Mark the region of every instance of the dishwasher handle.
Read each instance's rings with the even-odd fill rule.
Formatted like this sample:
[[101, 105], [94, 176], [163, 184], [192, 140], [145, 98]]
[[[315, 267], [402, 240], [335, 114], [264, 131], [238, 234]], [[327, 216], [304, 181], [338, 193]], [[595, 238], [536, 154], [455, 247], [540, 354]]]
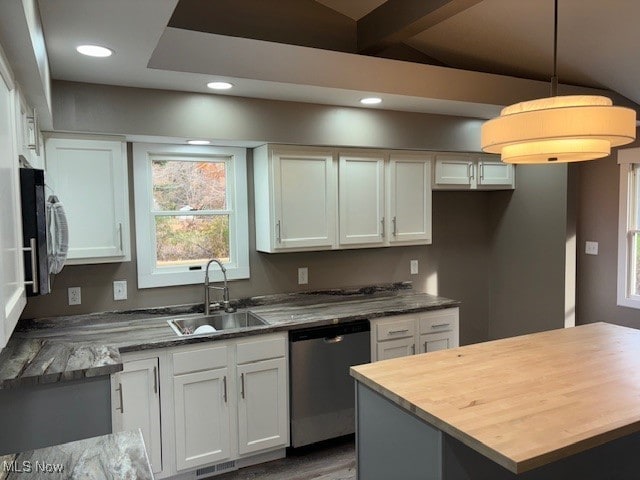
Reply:
[[336, 335], [338, 336], [330, 337], [325, 337], [323, 341], [327, 344], [334, 344], [342, 342], [344, 340], [344, 336], [340, 335]]
[[327, 325], [316, 327], [305, 328], [290, 330], [289, 335], [290, 342], [296, 342], [317, 339], [330, 339], [351, 334], [370, 331], [370, 325], [368, 320], [359, 320], [357, 321], [349, 322], [332, 325]]

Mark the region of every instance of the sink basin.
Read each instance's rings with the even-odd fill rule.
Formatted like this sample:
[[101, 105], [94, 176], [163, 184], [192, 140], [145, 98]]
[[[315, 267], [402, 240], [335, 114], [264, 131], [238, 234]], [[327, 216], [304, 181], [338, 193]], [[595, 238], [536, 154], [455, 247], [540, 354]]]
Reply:
[[220, 331], [234, 329], [239, 329], [266, 325], [266, 322], [259, 317], [248, 311], [228, 313], [224, 312], [208, 316], [202, 315], [183, 317], [168, 320], [168, 322], [177, 335], [182, 336], [187, 336], [211, 333], [215, 331]]

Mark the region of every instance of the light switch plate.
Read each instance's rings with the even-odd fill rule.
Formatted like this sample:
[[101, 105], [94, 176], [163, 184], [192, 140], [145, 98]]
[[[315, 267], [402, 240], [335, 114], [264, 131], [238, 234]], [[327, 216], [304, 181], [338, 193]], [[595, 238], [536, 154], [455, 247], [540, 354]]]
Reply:
[[419, 269], [418, 260], [411, 260], [410, 263], [410, 273], [413, 274], [417, 274], [419, 273]]
[[308, 268], [306, 267], [302, 267], [298, 268], [298, 283], [299, 285], [303, 285], [308, 284]]
[[81, 287], [69, 287], [68, 290], [68, 305], [80, 305], [81, 303]]
[[113, 297], [115, 301], [123, 300], [127, 300], [127, 280], [121, 280], [119, 281], [113, 281]]
[[590, 241], [586, 241], [585, 246], [585, 253], [591, 255], [598, 255], [598, 246], [599, 246], [598, 242]]

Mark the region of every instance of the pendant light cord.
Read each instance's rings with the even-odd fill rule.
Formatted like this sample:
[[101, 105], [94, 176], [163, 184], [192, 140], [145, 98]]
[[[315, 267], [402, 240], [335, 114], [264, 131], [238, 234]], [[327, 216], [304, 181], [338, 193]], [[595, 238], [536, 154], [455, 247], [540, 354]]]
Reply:
[[557, 66], [557, 48], [558, 26], [558, 0], [554, 0], [554, 35], [553, 58], [553, 75], [551, 79], [551, 97], [557, 96], [558, 87]]

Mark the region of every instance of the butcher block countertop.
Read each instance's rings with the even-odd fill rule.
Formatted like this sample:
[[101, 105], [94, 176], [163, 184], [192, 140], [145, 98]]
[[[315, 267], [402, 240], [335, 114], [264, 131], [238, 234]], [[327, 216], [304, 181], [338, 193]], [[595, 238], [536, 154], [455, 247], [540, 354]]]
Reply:
[[549, 331], [353, 367], [350, 372], [355, 379], [422, 419], [511, 471], [518, 474], [636, 432], [640, 431], [640, 330], [603, 323], [596, 323], [572, 328]]

